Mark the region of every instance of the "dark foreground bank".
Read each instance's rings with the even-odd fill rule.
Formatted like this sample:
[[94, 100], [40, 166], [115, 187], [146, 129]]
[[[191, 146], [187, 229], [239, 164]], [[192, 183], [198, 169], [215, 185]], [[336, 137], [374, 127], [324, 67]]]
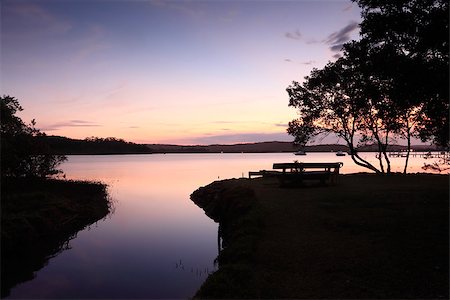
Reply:
[[20, 283], [32, 279], [35, 272], [47, 264], [48, 259], [65, 249], [68, 245], [68, 241], [76, 236], [77, 232], [108, 215], [111, 210], [111, 203], [107, 195], [106, 186], [100, 183], [72, 181], [28, 179], [7, 179], [2, 181], [1, 192], [1, 297], [7, 296], [11, 288]]
[[338, 184], [334, 186], [317, 186], [283, 189], [278, 187], [278, 183], [270, 179], [241, 179], [215, 182], [194, 192], [191, 196], [192, 200], [220, 225], [225, 248], [219, 256], [219, 270], [209, 277], [194, 297], [201, 298], [415, 298], [449, 298], [449, 186], [448, 175], [433, 175], [421, 174], [404, 176], [396, 175], [383, 177], [367, 174], [342, 175]]

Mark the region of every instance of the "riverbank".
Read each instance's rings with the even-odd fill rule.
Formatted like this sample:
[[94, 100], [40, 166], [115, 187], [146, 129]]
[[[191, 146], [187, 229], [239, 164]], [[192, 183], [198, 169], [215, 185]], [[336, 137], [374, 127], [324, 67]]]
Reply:
[[108, 215], [112, 208], [111, 203], [108, 197], [105, 185], [101, 183], [59, 180], [27, 179], [7, 179], [2, 181], [1, 192], [1, 239], [2, 243], [1, 290], [2, 297], [8, 296], [10, 287], [33, 278], [33, 273], [41, 268], [47, 263], [48, 259], [64, 249], [65, 244], [79, 231]]
[[448, 298], [449, 284], [449, 204], [448, 175], [419, 174], [406, 176], [396, 175], [382, 177], [369, 174], [340, 175], [339, 183], [334, 186], [314, 186], [303, 188], [280, 189], [276, 181], [269, 179], [241, 179], [216, 182], [194, 192], [191, 197], [208, 215], [221, 224], [225, 247], [219, 257], [219, 270], [210, 276], [196, 294], [196, 298]]

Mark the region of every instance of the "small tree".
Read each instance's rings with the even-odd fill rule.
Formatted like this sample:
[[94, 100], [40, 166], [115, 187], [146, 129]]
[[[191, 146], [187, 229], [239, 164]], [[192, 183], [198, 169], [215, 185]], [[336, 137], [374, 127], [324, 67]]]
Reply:
[[1, 102], [1, 173], [2, 177], [39, 177], [43, 178], [61, 173], [57, 168], [67, 158], [63, 155], [56, 155], [50, 154], [50, 149], [43, 139], [38, 138], [46, 135], [35, 128], [35, 122], [33, 119], [30, 125], [27, 125], [15, 114], [23, 109], [16, 98], [9, 96], [4, 96], [0, 98]]
[[[362, 7], [361, 41], [344, 44], [344, 54], [342, 58], [320, 70], [314, 69], [302, 85], [295, 82], [287, 89], [290, 97], [289, 105], [299, 109], [300, 117], [290, 123], [288, 133], [294, 135], [298, 143], [304, 143], [313, 136], [325, 132], [336, 134], [348, 143], [354, 162], [378, 173], [391, 173], [387, 146], [398, 138], [406, 139], [407, 143], [407, 153], [404, 169], [405, 174], [407, 169], [412, 137], [420, 137], [423, 141], [430, 140], [441, 146], [448, 146], [449, 141], [448, 54], [448, 1], [440, 0], [419, 1], [415, 0], [390, 1], [386, 0], [354, 0]], [[361, 159], [354, 147], [368, 143], [377, 144], [379, 165], [377, 167]]]
[[440, 146], [448, 147], [449, 139], [449, 38], [449, 2], [445, 0], [400, 0], [396, 1], [384, 0], [352, 0], [358, 4], [362, 10], [361, 38], [374, 49], [390, 49], [391, 54], [384, 56], [374, 71], [392, 83], [391, 99], [399, 104], [403, 102], [403, 107], [406, 115], [411, 114], [414, 120], [413, 131], [423, 140], [429, 140]]
[[[304, 144], [313, 137], [320, 134], [334, 134], [343, 139], [348, 145], [352, 159], [357, 165], [367, 168], [377, 173], [390, 173], [390, 162], [386, 152], [390, 134], [397, 130], [396, 124], [387, 117], [390, 112], [383, 98], [379, 83], [368, 76], [364, 69], [371, 67], [364, 64], [367, 62], [356, 56], [351, 57], [345, 56], [335, 62], [327, 64], [323, 70], [314, 69], [309, 76], [305, 77], [304, 85], [294, 82], [287, 90], [290, 98], [289, 105], [297, 108], [299, 112], [299, 118], [289, 123], [288, 133], [294, 136], [297, 143]], [[356, 147], [370, 143], [377, 143], [379, 153], [378, 157], [379, 167], [374, 165], [359, 155]]]

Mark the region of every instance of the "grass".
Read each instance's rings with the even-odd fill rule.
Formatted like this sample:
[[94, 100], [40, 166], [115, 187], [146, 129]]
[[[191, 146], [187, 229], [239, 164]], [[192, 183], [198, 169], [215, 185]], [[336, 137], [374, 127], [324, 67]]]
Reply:
[[[251, 250], [243, 260], [222, 260], [219, 270], [209, 277], [195, 296], [199, 298], [414, 298], [449, 298], [449, 186], [448, 176], [419, 174], [404, 176], [399, 175], [381, 176], [366, 174], [343, 175], [335, 186], [312, 186], [300, 188], [279, 188], [277, 182], [269, 179], [239, 180], [222, 183], [222, 190], [227, 190], [230, 185], [253, 191], [254, 199], [251, 210], [237, 216], [239, 225], [231, 229], [236, 236], [240, 232], [250, 232], [245, 239], [229, 239], [229, 251], [233, 253], [227, 255], [239, 257], [239, 252]], [[239, 219], [247, 219], [246, 223], [240, 223]]]
[[32, 279], [35, 272], [44, 266], [50, 258], [63, 249], [66, 242], [72, 238], [80, 230], [106, 216], [112, 209], [105, 185], [100, 183], [92, 182], [41, 179], [10, 178], [2, 180], [1, 193], [1, 234], [2, 248], [1, 256], [2, 260], [1, 269], [2, 278], [1, 285], [2, 298], [8, 295], [11, 287], [21, 282]]

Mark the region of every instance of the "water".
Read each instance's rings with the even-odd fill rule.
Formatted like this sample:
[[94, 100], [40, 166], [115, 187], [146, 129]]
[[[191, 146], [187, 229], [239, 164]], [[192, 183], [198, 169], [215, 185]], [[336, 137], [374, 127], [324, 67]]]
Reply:
[[[266, 154], [172, 154], [100, 156], [71, 156], [62, 167], [68, 178], [103, 181], [108, 184], [110, 194], [114, 202], [115, 210], [109, 217], [82, 231], [69, 243], [70, 249], [49, 260], [48, 265], [36, 273], [36, 278], [12, 288], [10, 298], [184, 298], [191, 297], [210, 273], [215, 270], [214, 261], [217, 255], [217, 225], [189, 200], [189, 196], [194, 190], [215, 180], [248, 176], [248, 171], [271, 169], [273, 162], [292, 162], [296, 160], [306, 162], [344, 162], [342, 173], [362, 172], [367, 170], [356, 166], [349, 156], [338, 157], [331, 153], [309, 153], [305, 156], [295, 156], [290, 153], [270, 153]], [[422, 172], [421, 167], [426, 161], [422, 158], [410, 158], [409, 172]], [[392, 171], [403, 171], [404, 158], [392, 158]], [[371, 161], [376, 163], [375, 153], [365, 153], [361, 155]]]

